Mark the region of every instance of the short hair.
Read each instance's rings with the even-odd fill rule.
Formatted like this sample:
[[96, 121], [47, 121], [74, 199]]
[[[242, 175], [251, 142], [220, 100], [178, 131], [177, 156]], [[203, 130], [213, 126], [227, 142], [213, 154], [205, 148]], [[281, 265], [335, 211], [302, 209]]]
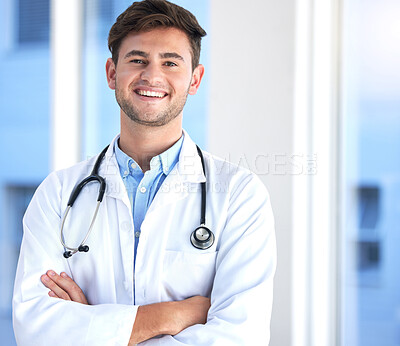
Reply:
[[195, 16], [187, 10], [177, 5], [165, 0], [142, 0], [144, 1], [135, 2], [122, 13], [118, 17], [116, 21], [111, 28], [108, 37], [108, 46], [111, 53], [113, 62], [117, 64], [121, 44], [124, 38], [131, 32], [147, 32], [157, 28], [164, 27], [168, 28], [172, 27], [182, 30], [187, 36], [191, 45], [192, 65], [193, 71], [199, 64], [201, 45], [201, 39], [207, 34], [199, 24]]

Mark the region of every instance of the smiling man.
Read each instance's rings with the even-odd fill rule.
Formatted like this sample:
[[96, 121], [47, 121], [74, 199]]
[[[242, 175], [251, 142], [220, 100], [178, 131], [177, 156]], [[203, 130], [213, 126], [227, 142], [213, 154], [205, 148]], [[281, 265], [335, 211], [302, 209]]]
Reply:
[[[200, 150], [182, 128], [183, 111], [188, 95], [196, 94], [204, 74], [204, 67], [199, 64], [201, 40], [205, 33], [191, 13], [165, 0], [145, 0], [133, 4], [118, 17], [109, 34], [109, 46], [112, 56], [106, 63], [107, 84], [115, 93], [120, 109], [121, 132], [99, 156], [48, 176], [36, 192], [24, 217], [24, 234], [16, 277], [13, 302], [13, 324], [18, 345], [130, 345], [141, 343], [148, 345], [265, 345], [269, 343], [269, 326], [272, 304], [272, 291], [276, 260], [274, 222], [267, 190], [254, 174]], [[104, 180], [106, 187], [104, 197], [99, 200], [89, 236], [83, 242], [98, 196], [98, 187], [93, 182], [86, 184], [74, 203], [69, 199], [76, 186], [86, 178], [93, 167]]]

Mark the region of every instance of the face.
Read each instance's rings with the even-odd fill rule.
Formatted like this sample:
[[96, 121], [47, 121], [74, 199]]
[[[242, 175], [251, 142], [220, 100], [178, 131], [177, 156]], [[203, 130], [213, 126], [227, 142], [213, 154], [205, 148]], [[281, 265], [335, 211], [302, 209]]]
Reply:
[[185, 33], [175, 28], [163, 28], [141, 33], [131, 33], [123, 40], [120, 48], [117, 66], [109, 58], [106, 67], [109, 87], [115, 90], [117, 101], [121, 109], [122, 115], [127, 117], [134, 122], [146, 126], [162, 126], [167, 124], [177, 117], [181, 116], [188, 94], [194, 95], [197, 91], [204, 73], [204, 69], [201, 64], [193, 70], [191, 64], [191, 49], [189, 41]]

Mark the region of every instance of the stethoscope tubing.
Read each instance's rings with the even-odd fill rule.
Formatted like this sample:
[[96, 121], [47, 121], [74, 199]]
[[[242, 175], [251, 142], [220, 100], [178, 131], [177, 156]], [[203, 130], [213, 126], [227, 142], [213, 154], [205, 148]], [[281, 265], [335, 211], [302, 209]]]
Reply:
[[[101, 163], [109, 147], [107, 145], [99, 155], [97, 159], [90, 175], [84, 179], [78, 184], [76, 186], [72, 192], [67, 204], [67, 208], [62, 219], [60, 229], [60, 239], [61, 243], [64, 248], [64, 257], [67, 258], [78, 252], [87, 252], [90, 248], [85, 244], [91, 233], [102, 201], [106, 190], [106, 184], [105, 179], [98, 174]], [[83, 240], [77, 248], [67, 246], [64, 237], [63, 232], [66, 220], [70, 210], [80, 193], [87, 184], [96, 180], [100, 184], [96, 208], [94, 213], [88, 230]], [[196, 248], [203, 250], [210, 248], [213, 244], [215, 239], [213, 232], [209, 230], [209, 228], [205, 226], [206, 222], [206, 182], [201, 182], [201, 207], [200, 226], [193, 231], [190, 238], [192, 245]], [[204, 158], [201, 150], [196, 144], [197, 151], [200, 157], [202, 165], [204, 176], [206, 176]], [[198, 238], [198, 233], [204, 231], [208, 234], [208, 238], [203, 240]]]
[[[201, 182], [201, 210], [200, 225], [205, 225], [206, 221], [206, 182]], [[196, 144], [197, 151], [200, 157], [202, 165], [203, 171], [204, 176], [206, 176], [204, 158], [201, 150]]]
[[62, 220], [60, 232], [60, 239], [62, 244], [64, 248], [69, 250], [74, 254], [79, 251], [79, 248], [86, 243], [86, 241], [88, 238], [93, 228], [95, 220], [96, 220], [101, 201], [97, 201], [96, 209], [92, 218], [91, 223], [87, 232], [84, 239], [82, 241], [77, 248], [70, 247], [65, 244], [65, 241], [63, 235], [63, 231], [65, 222], [68, 214], [72, 206], [67, 206], [67, 207], [66, 211]]
[[[80, 182], [74, 189], [71, 194], [67, 204], [67, 208], [65, 212], [61, 223], [60, 232], [60, 240], [64, 249], [64, 257], [67, 258], [71, 257], [74, 254], [81, 251], [86, 252], [89, 250], [88, 246], [84, 245], [90, 234], [93, 228], [98, 212], [100, 205], [103, 199], [106, 188], [106, 184], [105, 179], [98, 174], [99, 168], [109, 146], [107, 145], [102, 151], [99, 155], [92, 170], [91, 174]], [[63, 233], [65, 222], [70, 210], [75, 202], [80, 193], [87, 184], [94, 181], [96, 181], [100, 184], [96, 208], [92, 218], [91, 223], [87, 232], [83, 240], [77, 248], [71, 247], [66, 245]]]

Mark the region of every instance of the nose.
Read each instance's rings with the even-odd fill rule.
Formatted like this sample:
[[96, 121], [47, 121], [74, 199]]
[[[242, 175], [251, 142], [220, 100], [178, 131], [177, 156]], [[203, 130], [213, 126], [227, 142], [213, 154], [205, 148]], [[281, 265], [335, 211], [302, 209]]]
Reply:
[[150, 85], [154, 86], [162, 83], [162, 72], [160, 67], [153, 63], [150, 63], [145, 67], [141, 74], [141, 78], [143, 81], [147, 81]]

